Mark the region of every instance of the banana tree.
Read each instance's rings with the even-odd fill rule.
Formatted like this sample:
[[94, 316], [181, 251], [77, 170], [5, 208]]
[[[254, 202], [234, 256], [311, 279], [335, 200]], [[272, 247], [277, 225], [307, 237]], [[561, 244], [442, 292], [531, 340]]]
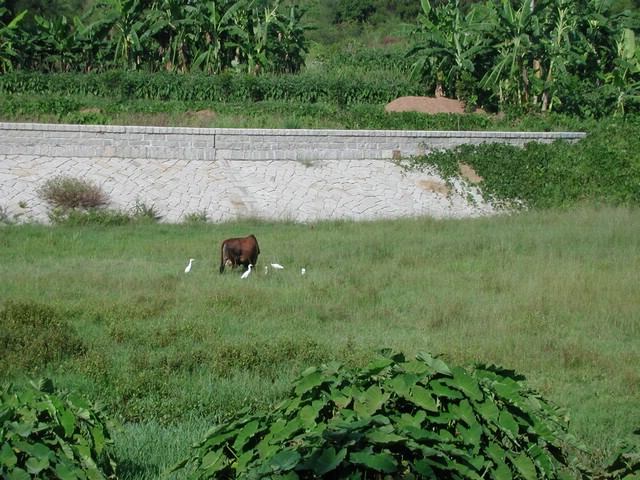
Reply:
[[480, 81], [480, 87], [491, 90], [496, 95], [500, 104], [512, 104], [522, 106], [529, 103], [531, 96], [531, 81], [536, 76], [531, 74], [536, 59], [540, 58], [539, 41], [541, 32], [539, 23], [533, 7], [533, 0], [524, 0], [519, 8], [515, 8], [510, 0], [502, 0], [501, 6], [495, 9], [495, 28], [491, 35], [491, 47], [495, 53], [492, 67], [487, 72]]
[[242, 9], [247, 7], [246, 2], [236, 2], [230, 5], [224, 1], [210, 1], [195, 7], [202, 21], [196, 31], [197, 49], [194, 55], [193, 67], [209, 73], [218, 73], [232, 65], [231, 64], [235, 50], [235, 45], [231, 45], [232, 39], [238, 32], [238, 26], [235, 20], [237, 13]]
[[615, 60], [615, 66], [613, 70], [604, 77], [608, 85], [612, 85], [616, 91], [616, 99], [615, 112], [618, 114], [624, 114], [627, 105], [631, 102], [640, 103], [640, 47], [636, 42], [635, 33], [630, 29], [624, 29], [616, 41], [617, 49], [617, 56]]
[[108, 27], [107, 47], [112, 66], [122, 68], [137, 68], [141, 63], [145, 48], [142, 39], [150, 37], [146, 29], [146, 9], [140, 0], [99, 0], [94, 9], [103, 19], [100, 25]]
[[[19, 42], [17, 36], [20, 24], [27, 13], [26, 10], [17, 15], [6, 24], [0, 20], [0, 72], [3, 73], [13, 70], [15, 60], [18, 56], [18, 52], [15, 47], [15, 44]], [[9, 11], [4, 5], [4, 0], [0, 4], [0, 19], [4, 17]]]
[[484, 32], [487, 26], [484, 20], [472, 10], [466, 15], [462, 13], [459, 0], [454, 3], [447, 3], [433, 8], [428, 0], [422, 0], [421, 4], [423, 12], [418, 18], [419, 26], [415, 34], [420, 40], [406, 55], [410, 57], [416, 57], [411, 70], [412, 77], [422, 80], [428, 85], [434, 87], [436, 96], [444, 95], [448, 91], [453, 91], [457, 82], [466, 76], [473, 77], [475, 73], [477, 61], [487, 49], [484, 37]]

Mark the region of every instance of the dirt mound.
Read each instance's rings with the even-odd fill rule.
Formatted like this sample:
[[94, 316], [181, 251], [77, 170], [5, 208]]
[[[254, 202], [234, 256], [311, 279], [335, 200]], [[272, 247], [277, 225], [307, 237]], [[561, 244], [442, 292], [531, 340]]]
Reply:
[[397, 98], [385, 106], [385, 111], [390, 112], [419, 112], [432, 114], [439, 113], [456, 113], [461, 114], [465, 113], [465, 104], [460, 101], [443, 97], [408, 96]]

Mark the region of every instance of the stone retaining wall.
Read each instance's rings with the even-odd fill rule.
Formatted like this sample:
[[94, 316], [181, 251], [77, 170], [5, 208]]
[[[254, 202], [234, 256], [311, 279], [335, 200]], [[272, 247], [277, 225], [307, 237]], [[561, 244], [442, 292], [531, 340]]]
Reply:
[[467, 189], [463, 194], [448, 190], [442, 179], [430, 172], [405, 172], [396, 162], [400, 159], [466, 143], [499, 142], [521, 145], [531, 141], [549, 142], [559, 139], [575, 141], [583, 137], [584, 133], [562, 132], [490, 132], [224, 129], [0, 123], [0, 205], [6, 213], [38, 221], [47, 221], [47, 207], [36, 195], [37, 187], [53, 176], [66, 175], [93, 180], [109, 194], [114, 208], [128, 209], [138, 201], [159, 211], [165, 221], [176, 222], [191, 213], [205, 213], [211, 221], [218, 222], [248, 217], [272, 220], [312, 221], [326, 219], [369, 219], [427, 215], [437, 217], [475, 216], [494, 212], [492, 206], [483, 203], [477, 191]]

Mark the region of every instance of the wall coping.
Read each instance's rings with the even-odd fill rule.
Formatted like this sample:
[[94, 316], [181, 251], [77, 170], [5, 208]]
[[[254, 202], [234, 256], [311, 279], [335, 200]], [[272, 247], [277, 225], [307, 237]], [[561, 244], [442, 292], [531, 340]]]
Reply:
[[135, 133], [172, 135], [200, 135], [211, 136], [221, 135], [266, 136], [279, 136], [298, 137], [323, 135], [341, 137], [396, 137], [419, 138], [481, 138], [540, 139], [554, 139], [577, 140], [587, 137], [585, 132], [505, 131], [483, 131], [471, 130], [467, 131], [417, 130], [348, 130], [326, 129], [261, 129], [239, 128], [203, 128], [181, 127], [136, 126], [116, 125], [92, 125], [0, 122], [0, 130], [11, 131], [82, 132], [102, 134], [126, 134]]

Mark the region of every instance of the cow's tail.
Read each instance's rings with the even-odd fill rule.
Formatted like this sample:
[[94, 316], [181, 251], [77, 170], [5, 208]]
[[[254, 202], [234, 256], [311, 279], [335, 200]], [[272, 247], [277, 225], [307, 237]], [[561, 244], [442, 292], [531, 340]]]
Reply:
[[219, 270], [220, 274], [224, 273], [225, 263], [225, 259], [227, 248], [226, 242], [223, 242], [221, 246], [221, 252], [220, 254], [221, 258]]

